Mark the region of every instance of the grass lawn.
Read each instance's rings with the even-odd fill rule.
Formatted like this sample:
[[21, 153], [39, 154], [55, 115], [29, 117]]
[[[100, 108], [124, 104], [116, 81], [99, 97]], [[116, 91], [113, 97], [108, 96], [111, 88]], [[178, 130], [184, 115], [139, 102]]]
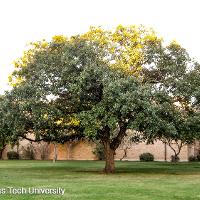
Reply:
[[58, 199], [71, 200], [174, 200], [184, 199], [187, 200], [196, 200], [200, 199], [200, 163], [178, 163], [178, 164], [158, 162], [145, 163], [137, 162], [116, 162], [117, 170], [115, 174], [107, 175], [100, 172], [105, 163], [100, 161], [58, 161], [57, 163], [53, 163], [50, 161], [25, 161], [21, 160], [17, 161], [0, 161], [0, 190], [8, 187], [19, 188], [43, 188], [55, 188], [59, 187], [65, 189], [65, 195], [41, 194], [9, 194], [8, 190], [5, 194], [0, 194], [0, 199], [5, 200], [9, 199], [22, 200], [30, 200], [35, 199], [39, 200], [48, 199], [54, 200]]

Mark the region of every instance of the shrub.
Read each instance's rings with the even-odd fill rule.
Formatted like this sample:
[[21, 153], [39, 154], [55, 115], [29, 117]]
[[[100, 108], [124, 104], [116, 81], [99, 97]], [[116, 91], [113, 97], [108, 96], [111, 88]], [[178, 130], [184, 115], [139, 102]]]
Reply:
[[171, 158], [171, 162], [178, 162], [180, 159], [178, 156], [172, 155]]
[[196, 157], [196, 160], [199, 161], [200, 161], [200, 155], [199, 153]]
[[200, 161], [200, 154], [199, 154], [196, 156], [193, 155], [189, 156], [188, 160], [191, 162], [198, 161]]
[[34, 160], [35, 158], [35, 152], [34, 148], [32, 144], [28, 144], [26, 147], [22, 147], [23, 154], [22, 152], [23, 156], [23, 158], [26, 159]]
[[7, 156], [9, 160], [19, 159], [19, 154], [17, 152], [13, 151], [9, 151], [8, 153], [7, 151]]
[[189, 156], [188, 160], [191, 162], [197, 161], [197, 157], [193, 155], [192, 155], [190, 156]]
[[149, 153], [144, 153], [139, 156], [140, 160], [141, 161], [145, 161], [146, 162], [150, 161], [154, 161], [154, 157], [153, 154]]
[[102, 144], [98, 143], [95, 148], [93, 152], [95, 154], [99, 160], [105, 160], [105, 156], [104, 149]]

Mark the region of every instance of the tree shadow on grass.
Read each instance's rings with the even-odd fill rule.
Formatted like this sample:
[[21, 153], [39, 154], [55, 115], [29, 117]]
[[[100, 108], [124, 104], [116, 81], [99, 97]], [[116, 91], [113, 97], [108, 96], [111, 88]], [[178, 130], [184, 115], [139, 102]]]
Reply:
[[[103, 174], [103, 170], [105, 162], [103, 161], [60, 161], [53, 163], [50, 161], [43, 161], [45, 162], [39, 161], [19, 161], [14, 162], [10, 162], [9, 165], [4, 166], [2, 169], [10, 170], [12, 171], [14, 169], [16, 173], [24, 172], [28, 170], [30, 172], [38, 174], [38, 173], [43, 174], [49, 173], [50, 174], [64, 174], [69, 172], [72, 173], [76, 173], [99, 174]], [[185, 174], [185, 175], [190, 174], [200, 174], [200, 163], [190, 163], [186, 162], [184, 163], [154, 162], [146, 162], [124, 161], [116, 161], [116, 170], [115, 174], [121, 174], [119, 173], [128, 174], [152, 174], [150, 175], [157, 174], [174, 174], [178, 175]]]

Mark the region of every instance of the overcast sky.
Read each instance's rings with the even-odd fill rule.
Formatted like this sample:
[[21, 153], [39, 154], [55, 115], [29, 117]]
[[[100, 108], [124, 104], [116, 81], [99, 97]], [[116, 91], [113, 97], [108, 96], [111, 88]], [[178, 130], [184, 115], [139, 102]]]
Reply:
[[183, 47], [187, 49], [191, 56], [200, 61], [200, 52], [199, 48], [200, 42], [200, 10], [200, 0], [97, 0], [13, 0], [0, 0], [0, 94], [7, 88], [7, 76], [13, 71], [12, 61], [21, 56], [26, 44], [32, 41], [43, 39], [49, 39], [54, 35], [58, 34], [71, 35], [81, 33], [87, 31], [90, 26], [101, 26], [110, 29], [120, 24], [126, 25], [135, 24], [137, 25], [142, 24], [146, 26], [154, 28], [158, 35], [163, 37], [166, 43], [174, 39], [180, 43]]

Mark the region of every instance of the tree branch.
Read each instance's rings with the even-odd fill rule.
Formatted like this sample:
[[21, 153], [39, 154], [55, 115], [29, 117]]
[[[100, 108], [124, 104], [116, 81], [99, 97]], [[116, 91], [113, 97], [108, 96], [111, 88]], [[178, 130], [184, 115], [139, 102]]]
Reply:
[[124, 137], [125, 135], [126, 137], [126, 133], [127, 123], [125, 122], [119, 122], [119, 125], [120, 129], [118, 135], [112, 140], [111, 144], [111, 148], [114, 150], [116, 150], [121, 143], [121, 142]]
[[44, 139], [32, 139], [27, 137], [23, 135], [24, 136], [19, 136], [22, 138], [32, 142], [37, 142], [44, 141]]

